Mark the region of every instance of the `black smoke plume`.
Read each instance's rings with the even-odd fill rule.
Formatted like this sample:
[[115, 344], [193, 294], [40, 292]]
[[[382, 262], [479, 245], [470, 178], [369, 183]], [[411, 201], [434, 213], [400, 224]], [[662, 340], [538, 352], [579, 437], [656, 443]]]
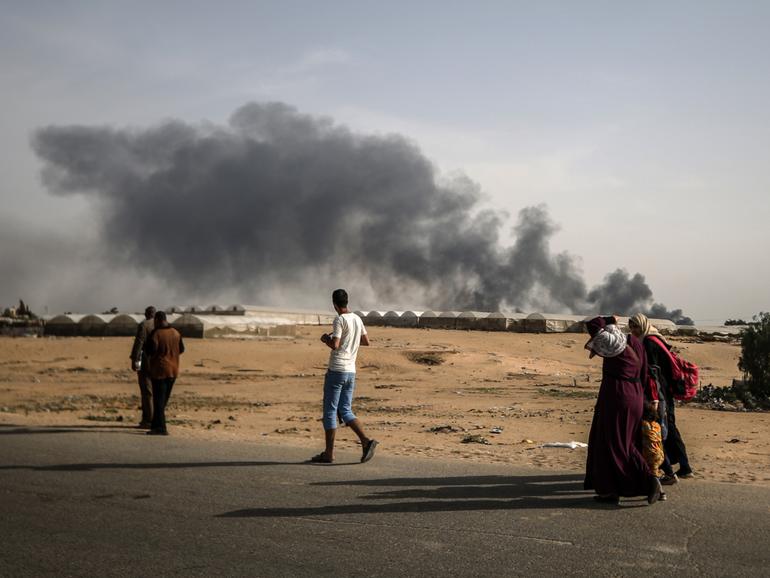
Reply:
[[516, 241], [511, 247], [500, 247], [499, 234], [508, 216], [482, 207], [480, 188], [465, 176], [442, 180], [416, 145], [400, 135], [360, 135], [327, 119], [305, 115], [282, 103], [250, 103], [234, 112], [227, 127], [196, 126], [174, 121], [143, 130], [118, 130], [110, 127], [52, 126], [36, 131], [32, 145], [45, 163], [42, 177], [50, 190], [58, 194], [86, 193], [96, 199], [102, 216], [101, 235], [106, 248], [115, 258], [152, 272], [182, 295], [215, 298], [234, 289], [241, 302], [279, 302], [290, 297], [295, 305], [326, 305], [328, 287], [344, 286], [372, 307], [412, 307], [419, 305], [442, 309], [500, 310], [513, 308], [579, 312], [596, 311], [627, 313], [652, 295], [640, 275], [635, 276], [633, 294], [643, 286], [648, 294], [633, 299], [624, 287], [609, 282], [588, 292], [574, 258], [566, 253], [553, 255], [548, 243], [556, 228], [543, 205], [522, 209], [515, 227]]
[[589, 292], [587, 297], [589, 302], [596, 304], [599, 311], [618, 313], [627, 315], [636, 312], [644, 312], [649, 318], [669, 319], [680, 325], [693, 325], [693, 320], [683, 314], [681, 309], [668, 310], [662, 303], [653, 303], [653, 294], [643, 275], [637, 273], [631, 277], [628, 272], [622, 269], [618, 269], [606, 276], [602, 284], [596, 287]]

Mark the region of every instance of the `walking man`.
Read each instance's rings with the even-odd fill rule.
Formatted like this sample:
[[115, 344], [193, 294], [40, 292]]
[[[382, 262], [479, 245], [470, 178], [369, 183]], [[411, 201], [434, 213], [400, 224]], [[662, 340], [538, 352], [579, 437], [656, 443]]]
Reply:
[[152, 383], [154, 413], [150, 430], [147, 435], [168, 435], [165, 417], [165, 409], [171, 394], [174, 383], [179, 374], [179, 364], [180, 356], [184, 351], [184, 344], [180, 333], [168, 324], [165, 311], [156, 311], [154, 318], [154, 329], [148, 338], [145, 348], [149, 358], [149, 371]]
[[136, 372], [140, 391], [142, 417], [138, 427], [141, 429], [150, 429], [153, 415], [152, 406], [152, 387], [147, 360], [144, 354], [144, 346], [148, 337], [154, 328], [154, 317], [156, 310], [153, 306], [148, 306], [145, 310], [145, 320], [138, 325], [136, 334], [130, 356], [132, 363], [132, 370]]
[[334, 447], [338, 416], [359, 438], [362, 448], [361, 463], [366, 462], [373, 458], [378, 441], [367, 437], [360, 422], [352, 412], [352, 402], [355, 385], [357, 353], [360, 345], [369, 346], [368, 335], [360, 317], [348, 310], [348, 293], [343, 289], [336, 289], [332, 295], [332, 302], [337, 315], [333, 323], [332, 334], [322, 334], [321, 341], [331, 349], [329, 363], [324, 383], [323, 410], [323, 425], [325, 432], [325, 451], [311, 458], [311, 462], [330, 463], [334, 462]]

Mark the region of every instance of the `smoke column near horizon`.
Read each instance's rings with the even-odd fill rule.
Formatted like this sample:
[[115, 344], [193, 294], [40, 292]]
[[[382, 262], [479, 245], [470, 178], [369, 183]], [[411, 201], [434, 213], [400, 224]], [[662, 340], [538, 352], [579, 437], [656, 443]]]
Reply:
[[246, 303], [285, 287], [304, 287], [309, 295], [328, 285], [343, 285], [387, 307], [428, 306], [445, 309], [499, 310], [516, 308], [583, 313], [594, 311], [627, 314], [639, 310], [683, 318], [680, 310], [670, 311], [654, 301], [643, 276], [619, 269], [606, 277], [604, 283], [588, 291], [575, 257], [550, 252], [549, 241], [557, 229], [543, 205], [524, 208], [518, 215], [513, 246], [502, 247], [498, 240], [508, 215], [483, 208], [479, 186], [466, 177], [442, 178], [414, 143], [399, 135], [359, 135], [327, 118], [306, 115], [283, 103], [249, 103], [235, 111], [226, 127], [169, 122], [141, 130], [75, 126], [49, 126], [36, 131], [32, 146], [44, 162], [43, 181], [52, 193], [91, 195], [103, 218], [101, 237], [110, 256], [149, 270], [181, 292], [193, 295], [216, 295], [234, 287]]

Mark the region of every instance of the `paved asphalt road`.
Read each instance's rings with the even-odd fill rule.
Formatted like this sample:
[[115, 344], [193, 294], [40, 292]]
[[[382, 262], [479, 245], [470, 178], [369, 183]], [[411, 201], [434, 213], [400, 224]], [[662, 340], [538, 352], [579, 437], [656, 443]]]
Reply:
[[302, 464], [308, 453], [256, 443], [213, 442], [145, 436], [139, 431], [121, 427], [37, 428], [2, 426], [0, 430], [0, 576], [41, 576], [550, 576], [573, 575], [598, 576], [753, 576], [770, 575], [770, 489], [711, 483], [700, 480], [684, 481], [669, 490], [669, 501], [649, 507], [643, 499], [624, 500], [619, 508], [597, 504], [581, 488], [581, 476], [574, 473], [546, 473], [519, 468], [388, 457], [387, 447], [381, 445], [373, 462], [359, 465], [357, 453], [340, 453], [337, 465]]

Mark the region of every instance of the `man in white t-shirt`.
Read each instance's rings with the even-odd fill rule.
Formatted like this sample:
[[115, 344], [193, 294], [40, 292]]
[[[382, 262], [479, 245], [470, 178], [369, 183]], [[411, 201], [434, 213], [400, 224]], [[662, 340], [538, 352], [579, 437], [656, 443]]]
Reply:
[[366, 330], [359, 316], [348, 310], [348, 293], [343, 289], [336, 289], [332, 295], [334, 308], [338, 315], [333, 322], [333, 330], [331, 334], [322, 334], [321, 341], [331, 349], [328, 369], [324, 382], [323, 419], [326, 447], [325, 451], [311, 458], [311, 462], [324, 463], [332, 463], [334, 459], [334, 446], [338, 417], [357, 434], [362, 446], [362, 463], [368, 461], [373, 457], [378, 442], [367, 437], [360, 421], [352, 412], [352, 401], [355, 385], [357, 353], [360, 345], [369, 346], [369, 341]]

